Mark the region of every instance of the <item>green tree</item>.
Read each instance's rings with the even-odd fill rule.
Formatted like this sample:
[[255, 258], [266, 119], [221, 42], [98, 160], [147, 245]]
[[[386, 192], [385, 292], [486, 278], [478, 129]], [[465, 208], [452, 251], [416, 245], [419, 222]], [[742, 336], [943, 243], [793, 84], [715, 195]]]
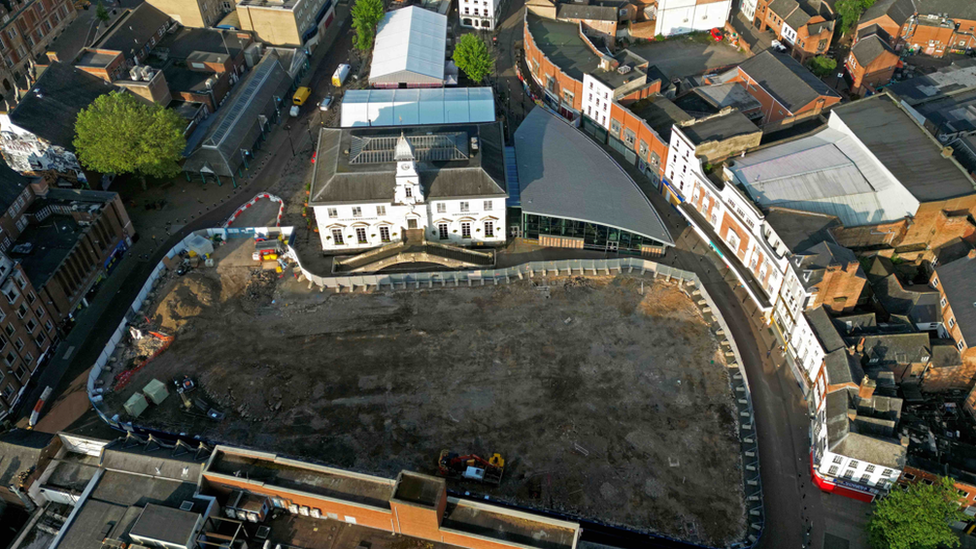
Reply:
[[462, 36], [455, 49], [453, 59], [458, 68], [463, 71], [473, 83], [480, 83], [493, 71], [494, 62], [484, 41], [478, 35], [469, 33]]
[[921, 483], [912, 484], [907, 490], [894, 489], [885, 497], [877, 501], [867, 527], [870, 543], [876, 549], [933, 549], [940, 546], [956, 547], [961, 544], [950, 527], [951, 522], [967, 519], [958, 504], [960, 499], [950, 479], [942, 478], [931, 486]]
[[104, 173], [131, 173], [141, 177], [143, 188], [146, 188], [146, 177], [166, 178], [176, 176], [180, 171], [179, 162], [186, 144], [183, 134], [186, 122], [174, 112], [159, 105], [144, 103], [128, 92], [115, 92], [98, 97], [94, 102], [79, 113], [75, 125], [76, 136], [73, 142], [81, 163], [87, 168]]
[[841, 32], [846, 33], [856, 27], [858, 21], [862, 13], [874, 4], [876, 0], [839, 0], [835, 6], [841, 21]]
[[102, 1], [99, 0], [97, 4], [96, 11], [96, 18], [103, 23], [107, 24], [110, 19], [110, 16]]
[[356, 30], [356, 35], [354, 43], [355, 47], [361, 51], [367, 51], [372, 48], [377, 26], [384, 14], [383, 0], [356, 0], [351, 13], [353, 18], [352, 25]]
[[811, 59], [809, 66], [812, 72], [819, 77], [825, 77], [833, 73], [837, 66], [836, 60], [823, 55], [819, 55]]

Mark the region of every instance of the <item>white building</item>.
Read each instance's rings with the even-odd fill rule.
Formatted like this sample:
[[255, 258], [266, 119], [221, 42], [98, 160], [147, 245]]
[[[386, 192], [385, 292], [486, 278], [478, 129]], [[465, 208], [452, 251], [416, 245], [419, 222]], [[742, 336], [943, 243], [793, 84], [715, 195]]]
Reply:
[[381, 88], [416, 87], [442, 87], [445, 81], [446, 46], [448, 22], [448, 17], [416, 6], [404, 8], [388, 12], [378, 24], [369, 77], [370, 86]]
[[462, 27], [473, 28], [484, 30], [492, 30], [496, 27], [501, 6], [500, 0], [458, 0], [459, 4], [459, 12], [460, 23]]
[[480, 124], [346, 129], [323, 128], [320, 133], [309, 203], [313, 211], [323, 250], [335, 252], [367, 249], [404, 239], [410, 230], [422, 231], [427, 240], [462, 246], [500, 245], [506, 241], [506, 213], [505, 166], [502, 131], [498, 123]]
[[657, 0], [655, 35], [663, 35], [682, 34], [697, 31], [706, 31], [717, 27], [722, 29], [728, 19], [732, 4], [731, 0]]
[[396, 126], [473, 123], [491, 122], [495, 120], [495, 105], [491, 87], [471, 88], [397, 89], [348, 90], [344, 95], [341, 105], [341, 127]]
[[583, 100], [581, 110], [591, 119], [598, 123], [606, 129], [610, 130], [611, 110], [611, 105], [614, 98], [614, 90], [597, 78], [587, 72], [583, 77]]

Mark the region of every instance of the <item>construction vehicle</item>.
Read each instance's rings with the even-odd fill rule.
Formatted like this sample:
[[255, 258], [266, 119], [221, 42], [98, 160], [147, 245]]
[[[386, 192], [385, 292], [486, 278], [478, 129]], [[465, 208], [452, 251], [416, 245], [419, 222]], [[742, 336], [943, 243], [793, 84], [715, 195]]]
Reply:
[[193, 391], [196, 387], [195, 383], [188, 375], [184, 375], [182, 379], [174, 378], [173, 382], [176, 388], [178, 393], [188, 393]]
[[447, 478], [473, 480], [495, 485], [500, 484], [504, 470], [505, 461], [500, 453], [495, 453], [487, 460], [474, 454], [460, 455], [445, 449], [440, 454], [438, 462], [438, 474]]

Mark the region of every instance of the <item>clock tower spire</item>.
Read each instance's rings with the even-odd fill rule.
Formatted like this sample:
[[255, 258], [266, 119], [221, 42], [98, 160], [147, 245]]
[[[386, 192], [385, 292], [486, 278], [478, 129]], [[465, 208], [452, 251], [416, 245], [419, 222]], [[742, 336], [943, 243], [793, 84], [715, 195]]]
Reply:
[[413, 147], [402, 132], [394, 150], [394, 159], [397, 165], [396, 176], [395, 202], [403, 204], [414, 204], [423, 202], [423, 197], [419, 179]]

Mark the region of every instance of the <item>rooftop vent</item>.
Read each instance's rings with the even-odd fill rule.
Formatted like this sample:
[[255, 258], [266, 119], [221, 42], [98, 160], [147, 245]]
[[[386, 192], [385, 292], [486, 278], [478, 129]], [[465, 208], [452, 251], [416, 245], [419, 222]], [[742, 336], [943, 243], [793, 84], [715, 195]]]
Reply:
[[193, 508], [193, 502], [189, 501], [183, 501], [180, 505], [179, 509], [182, 511], [191, 511]]
[[629, 65], [622, 65], [617, 68], [617, 72], [622, 75], [625, 74], [629, 73], [632, 69], [633, 68]]

